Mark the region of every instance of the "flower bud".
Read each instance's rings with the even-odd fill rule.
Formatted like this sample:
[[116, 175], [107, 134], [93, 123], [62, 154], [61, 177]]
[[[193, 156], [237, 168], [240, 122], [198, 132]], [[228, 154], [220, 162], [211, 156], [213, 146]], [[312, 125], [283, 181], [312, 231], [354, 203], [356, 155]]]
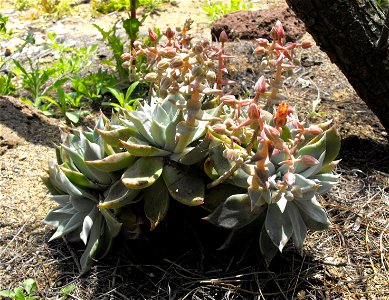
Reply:
[[148, 32], [149, 36], [151, 42], [155, 43], [157, 41], [158, 37], [154, 30], [150, 28], [148, 28]]
[[315, 135], [318, 135], [322, 133], [324, 131], [317, 125], [310, 125], [309, 128], [306, 129], [306, 131]]
[[207, 61], [204, 63], [207, 67], [212, 68], [216, 67], [215, 66], [215, 62], [210, 60], [208, 61]]
[[276, 140], [280, 138], [280, 132], [275, 128], [266, 124], [265, 126], [264, 124], [264, 131], [269, 140], [273, 140], [272, 141]]
[[132, 57], [133, 56], [129, 53], [124, 53], [121, 55], [121, 59], [126, 60], [130, 60]]
[[239, 102], [234, 95], [226, 94], [227, 95], [223, 95], [220, 99], [220, 101], [229, 106], [235, 107], [234, 106]]
[[168, 77], [163, 77], [160, 82], [160, 89], [162, 90], [166, 90], [170, 87], [172, 83], [172, 79]]
[[209, 81], [207, 82], [214, 83], [216, 80], [216, 73], [213, 71], [208, 71], [206, 74], [206, 79]]
[[295, 174], [291, 173], [292, 172], [287, 172], [283, 177], [284, 182], [288, 185], [290, 186], [294, 184], [296, 179]]
[[261, 55], [265, 53], [266, 51], [266, 49], [264, 47], [260, 46], [258, 48], [257, 46], [254, 50], [254, 54]]
[[228, 37], [226, 32], [223, 30], [220, 34], [219, 38], [219, 42], [224, 43], [228, 41]]
[[168, 68], [169, 66], [169, 60], [167, 59], [162, 59], [162, 60], [158, 62], [157, 66], [158, 70], [164, 70]]
[[260, 39], [256, 39], [256, 40], [260, 46], [264, 47], [268, 45], [269, 43], [269, 41], [267, 39], [263, 38], [258, 38]]
[[255, 92], [260, 93], [262, 94], [266, 92], [266, 78], [262, 75], [258, 80], [255, 85], [254, 88]]
[[157, 80], [158, 76], [158, 74], [153, 72], [146, 74], [144, 77], [145, 80], [151, 82], [155, 82]]
[[196, 54], [201, 54], [204, 50], [204, 49], [201, 43], [199, 42], [200, 43], [196, 43], [193, 48], [193, 52]]
[[302, 41], [301, 47], [304, 49], [310, 48], [312, 45], [312, 43], [308, 41], [304, 41], [303, 43]]
[[192, 74], [194, 77], [198, 77], [202, 75], [203, 75], [203, 71], [201, 67], [199, 66], [194, 66], [192, 69]]
[[130, 68], [131, 66], [131, 62], [127, 61], [123, 62], [121, 66], [124, 68]]
[[164, 34], [168, 39], [172, 39], [175, 35], [175, 31], [173, 31], [169, 26], [164, 33]]
[[200, 41], [202, 42], [201, 43], [204, 48], [205, 48], [209, 47], [210, 43], [209, 40], [205, 39], [204, 39]]
[[184, 62], [182, 58], [180, 57], [174, 57], [170, 62], [169, 67], [172, 68], [179, 68], [183, 66]]
[[320, 163], [316, 158], [310, 155], [302, 155], [301, 160], [300, 158], [301, 163], [302, 163], [306, 166], [311, 167], [316, 165]]
[[176, 55], [176, 49], [172, 47], [165, 47], [167, 48], [163, 48], [159, 50], [159, 52], [162, 57], [169, 58], [174, 58]]

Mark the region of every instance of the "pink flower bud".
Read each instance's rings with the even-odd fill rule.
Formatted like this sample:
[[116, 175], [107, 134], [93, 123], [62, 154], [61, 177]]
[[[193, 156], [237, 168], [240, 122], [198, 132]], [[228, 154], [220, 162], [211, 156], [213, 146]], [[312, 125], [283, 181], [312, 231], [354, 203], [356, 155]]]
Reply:
[[122, 59], [125, 60], [130, 60], [132, 57], [133, 56], [129, 53], [123, 53], [121, 56]]
[[320, 163], [316, 158], [310, 155], [302, 155], [301, 159], [300, 160], [303, 164], [309, 167], [311, 167], [316, 165]]
[[268, 45], [269, 43], [269, 41], [267, 39], [263, 38], [258, 38], [260, 39], [256, 39], [256, 40], [260, 46], [264, 47]]
[[254, 50], [254, 54], [260, 55], [265, 53], [266, 51], [266, 49], [264, 47], [260, 46], [258, 48], [257, 46]]
[[275, 128], [266, 124], [265, 126], [264, 124], [264, 131], [266, 135], [268, 138], [269, 139], [274, 141], [274, 140], [279, 138], [280, 136], [280, 132]]
[[305, 42], [302, 42], [301, 46], [303, 49], [310, 48], [312, 45], [312, 43], [308, 41], [303, 41]]
[[306, 131], [315, 135], [318, 135], [322, 133], [323, 131], [319, 126], [315, 125], [310, 125], [308, 129], [306, 129]]
[[177, 57], [173, 58], [170, 62], [169, 66], [172, 68], [179, 68], [183, 66], [184, 62], [182, 58], [180, 57]]
[[165, 47], [167, 48], [163, 48], [159, 50], [160, 55], [163, 57], [170, 58], [174, 58], [176, 55], [176, 49], [172, 47]]
[[172, 79], [168, 77], [163, 77], [160, 82], [160, 89], [162, 90], [166, 90], [170, 87], [172, 83]]
[[258, 106], [253, 103], [249, 106], [248, 111], [248, 115], [251, 120], [259, 120], [260, 118], [260, 110], [259, 106]]
[[155, 82], [157, 80], [158, 76], [158, 74], [156, 73], [151, 72], [151, 73], [146, 74], [144, 77], [145, 80], [151, 82]]
[[169, 66], [169, 61], [166, 59], [162, 59], [162, 60], [158, 62], [157, 66], [158, 70], [163, 70], [168, 68]]
[[148, 31], [149, 37], [151, 41], [151, 42], [155, 43], [157, 41], [158, 37], [154, 30], [150, 28], [148, 28]]
[[227, 94], [227, 95], [222, 96], [220, 99], [223, 103], [229, 106], [233, 106], [234, 107], [238, 102], [238, 101], [234, 95]]
[[175, 35], [175, 31], [173, 31], [169, 26], [164, 33], [164, 34], [168, 39], [172, 39]]
[[219, 38], [219, 42], [224, 43], [228, 41], [228, 37], [226, 32], [223, 30], [220, 34]]
[[275, 23], [275, 27], [277, 34], [279, 42], [285, 35], [284, 29], [282, 24], [280, 20], [277, 20], [276, 25]]
[[255, 85], [254, 88], [254, 89], [257, 93], [261, 93], [262, 94], [266, 92], [266, 78], [262, 75], [258, 80]]
[[203, 46], [202, 46], [201, 42], [199, 42], [195, 44], [192, 49], [195, 54], [201, 54], [204, 50]]
[[296, 179], [295, 174], [291, 173], [292, 172], [287, 172], [283, 177], [283, 179], [286, 184], [290, 186], [294, 184]]

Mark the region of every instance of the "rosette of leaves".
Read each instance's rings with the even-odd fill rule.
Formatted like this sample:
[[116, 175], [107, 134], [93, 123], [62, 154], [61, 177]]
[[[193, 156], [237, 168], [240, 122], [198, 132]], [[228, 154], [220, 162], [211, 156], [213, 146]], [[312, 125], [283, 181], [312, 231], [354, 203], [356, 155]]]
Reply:
[[[204, 138], [207, 121], [197, 121], [194, 127], [185, 120], [186, 111], [179, 106], [186, 104], [183, 96], [179, 94], [171, 94], [166, 99], [152, 98], [150, 104], [144, 103], [138, 106], [136, 111], [123, 111], [119, 118], [122, 125], [115, 126], [108, 130], [98, 130], [104, 141], [114, 149], [124, 148], [134, 160], [131, 166], [121, 175], [121, 182], [126, 188], [142, 197], [144, 201], [144, 213], [149, 220], [153, 229], [163, 220], [168, 211], [171, 197], [184, 205], [195, 206], [203, 204], [205, 189], [203, 178], [197, 174], [194, 165], [204, 159], [208, 152], [209, 139]], [[101, 204], [101, 207], [111, 208], [110, 203]], [[121, 205], [119, 200], [115, 205]]]
[[[71, 133], [62, 133], [62, 144], [56, 148], [57, 161], [49, 163], [48, 176], [45, 181], [51, 192], [51, 197], [59, 206], [51, 210], [44, 220], [45, 224], [53, 226], [57, 228], [50, 241], [62, 237], [69, 241], [81, 241], [87, 246], [80, 260], [81, 273], [88, 271], [94, 260], [104, 257], [109, 251], [115, 236], [119, 234], [122, 224], [116, 218], [113, 210], [98, 206], [105, 201], [111, 201], [117, 198], [119, 187], [121, 171], [130, 164], [131, 157], [127, 152], [115, 153], [105, 143], [96, 130], [105, 129], [104, 118], [100, 117], [94, 130], [84, 131], [75, 131]], [[127, 201], [131, 200], [131, 193], [121, 193], [128, 197]]]
[[[263, 160], [262, 171], [258, 171], [253, 159], [246, 159], [239, 169], [234, 170], [237, 161], [228, 156], [228, 152], [235, 152], [239, 158], [240, 148], [229, 149], [226, 135], [222, 138], [213, 138], [210, 147], [210, 155], [205, 165], [206, 173], [214, 179], [235, 170], [223, 183], [224, 193], [220, 193], [221, 188], [217, 187], [214, 193], [211, 188], [209, 198], [212, 203], [221, 202], [206, 219], [213, 224], [232, 230], [222, 248], [228, 247], [247, 235], [248, 231], [258, 231], [260, 249], [267, 263], [271, 261], [278, 251], [282, 251], [287, 242], [291, 239], [297, 249], [301, 251], [308, 229], [315, 231], [327, 229], [330, 224], [325, 210], [318, 201], [316, 196], [328, 192], [337, 181], [338, 176], [332, 173], [339, 161], [334, 161], [340, 150], [340, 137], [334, 127], [326, 130], [317, 136], [307, 135], [295, 153], [296, 161], [291, 172], [289, 165], [283, 163], [288, 157], [286, 153], [282, 151], [270, 149], [268, 157]], [[284, 139], [285, 143], [294, 139], [296, 134], [292, 125], [288, 124], [289, 127], [284, 126], [280, 139]], [[264, 140], [258, 144], [258, 152], [267, 146]], [[262, 185], [252, 184], [256, 181], [262, 181]]]

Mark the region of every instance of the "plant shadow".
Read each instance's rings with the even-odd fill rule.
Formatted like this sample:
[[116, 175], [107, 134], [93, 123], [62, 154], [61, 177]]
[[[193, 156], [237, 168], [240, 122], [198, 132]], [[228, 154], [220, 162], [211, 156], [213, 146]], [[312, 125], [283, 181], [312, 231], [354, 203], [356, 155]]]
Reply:
[[[261, 256], [256, 236], [228, 250], [220, 251], [216, 250], [224, 241], [228, 234], [225, 230], [217, 228], [200, 218], [204, 215], [204, 210], [178, 206], [173, 208], [164, 222], [142, 239], [130, 241], [117, 240], [109, 256], [97, 263], [88, 274], [78, 278], [73, 259], [68, 259], [67, 263], [58, 265], [60, 273], [58, 280], [63, 286], [75, 282], [78, 287], [75, 296], [82, 299], [259, 299], [263, 297], [267, 299], [288, 299], [295, 298], [306, 290], [315, 294], [318, 299], [326, 297], [320, 289], [312, 289], [312, 286], [323, 284], [317, 278], [324, 275], [325, 267], [316, 261], [310, 253], [306, 253], [302, 256], [290, 245], [267, 266]], [[68, 252], [67, 257], [81, 257], [82, 246], [78, 252], [76, 244], [64, 249], [63, 241], [51, 244], [53, 252], [58, 252], [58, 247], [62, 248], [61, 253]], [[69, 252], [75, 251], [71, 256]]]

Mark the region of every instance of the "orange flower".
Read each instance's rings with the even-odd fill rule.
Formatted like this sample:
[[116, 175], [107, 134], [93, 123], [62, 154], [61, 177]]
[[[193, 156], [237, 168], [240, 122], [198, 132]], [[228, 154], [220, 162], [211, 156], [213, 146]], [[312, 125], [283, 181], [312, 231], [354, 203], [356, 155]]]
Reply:
[[287, 116], [290, 114], [291, 110], [285, 102], [282, 102], [279, 106], [276, 113], [275, 112], [274, 123], [275, 127], [281, 127], [285, 125], [287, 121]]

